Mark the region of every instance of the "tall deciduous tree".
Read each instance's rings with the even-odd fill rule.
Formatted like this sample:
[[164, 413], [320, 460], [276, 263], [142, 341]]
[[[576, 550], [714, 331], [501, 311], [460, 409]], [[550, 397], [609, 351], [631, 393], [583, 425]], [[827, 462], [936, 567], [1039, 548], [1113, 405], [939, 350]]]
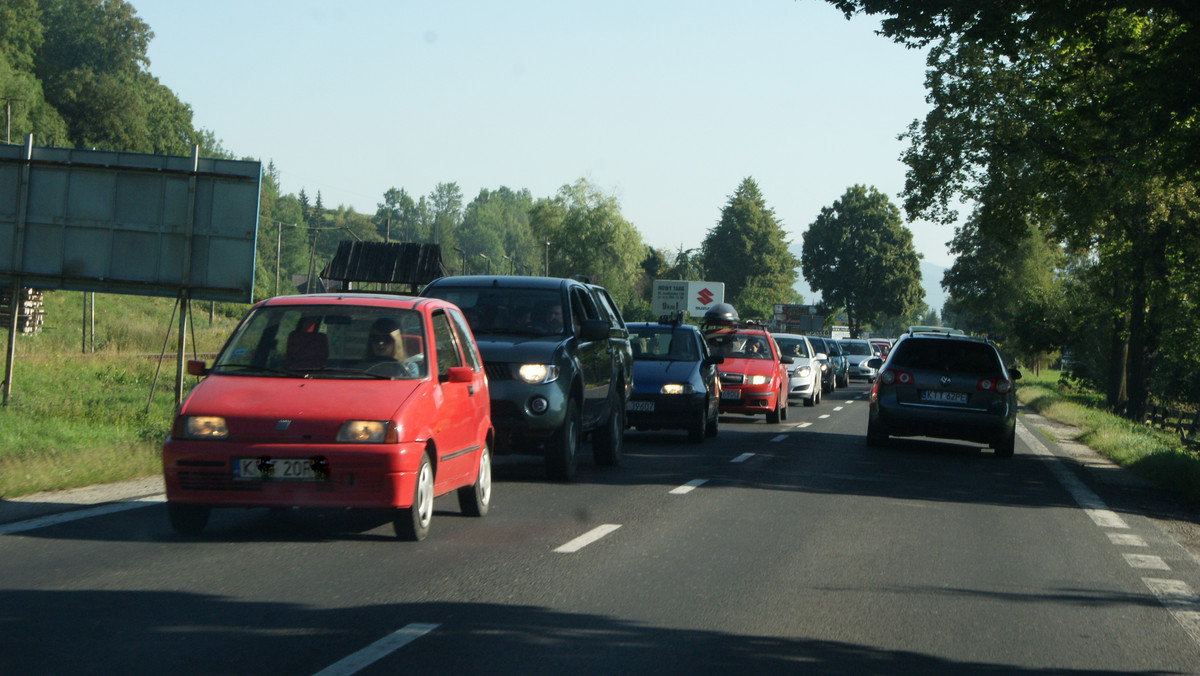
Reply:
[[792, 287], [797, 279], [798, 259], [789, 251], [786, 233], [767, 204], [757, 184], [752, 177], [746, 177], [723, 208], [717, 225], [708, 232], [702, 246], [703, 267], [709, 280], [725, 283], [725, 300], [735, 305], [743, 318], [766, 318], [772, 316], [774, 304], [790, 302], [794, 294]]
[[496, 190], [481, 189], [480, 193], [466, 206], [461, 223], [455, 233], [459, 248], [471, 256], [485, 255], [492, 272], [496, 274], [539, 274], [542, 268], [542, 247], [538, 247], [529, 224], [529, 215], [534, 200], [528, 190], [515, 191], [503, 186]]
[[802, 247], [802, 266], [804, 277], [812, 288], [821, 293], [825, 305], [846, 308], [852, 336], [858, 337], [865, 324], [870, 324], [883, 315], [907, 315], [923, 304], [924, 291], [921, 286], [920, 255], [915, 251], [911, 232], [903, 225], [899, 210], [886, 196], [874, 188], [855, 185], [848, 189], [832, 206], [824, 208], [806, 232]]
[[605, 286], [622, 307], [636, 301], [635, 284], [643, 257], [641, 234], [622, 216], [618, 199], [603, 193], [584, 178], [571, 185], [564, 185], [554, 197], [539, 199], [531, 210], [530, 227], [538, 242], [547, 248], [550, 276], [570, 277], [579, 274], [589, 275], [594, 282]]

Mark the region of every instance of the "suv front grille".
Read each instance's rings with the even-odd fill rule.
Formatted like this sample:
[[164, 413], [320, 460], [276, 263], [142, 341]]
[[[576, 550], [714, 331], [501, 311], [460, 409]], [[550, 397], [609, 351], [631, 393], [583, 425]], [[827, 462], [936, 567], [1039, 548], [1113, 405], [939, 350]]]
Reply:
[[512, 380], [512, 371], [508, 363], [504, 362], [484, 362], [484, 368], [487, 376], [491, 381]]

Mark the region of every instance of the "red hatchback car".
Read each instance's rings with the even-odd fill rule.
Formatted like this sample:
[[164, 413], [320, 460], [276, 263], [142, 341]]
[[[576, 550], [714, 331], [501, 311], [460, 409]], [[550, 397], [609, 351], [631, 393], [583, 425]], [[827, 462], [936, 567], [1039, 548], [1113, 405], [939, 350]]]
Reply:
[[381, 508], [391, 510], [398, 538], [420, 540], [428, 533], [435, 496], [457, 490], [460, 506], [467, 515], [484, 516], [490, 504], [492, 431], [488, 386], [474, 338], [459, 308], [439, 299], [363, 294], [320, 294], [274, 298], [257, 303], [238, 326], [210, 369], [202, 362], [188, 362], [189, 373], [206, 376], [182, 403], [162, 451], [169, 519], [176, 532], [195, 535], [204, 529], [213, 507], [288, 507]]
[[782, 356], [777, 344], [769, 332], [760, 328], [723, 327], [705, 330], [705, 337], [713, 354], [723, 355], [725, 361], [718, 367], [721, 392], [719, 409], [721, 413], [733, 413], [751, 415], [765, 414], [768, 423], [776, 424], [786, 417], [789, 380], [786, 364], [794, 363], [791, 357]]

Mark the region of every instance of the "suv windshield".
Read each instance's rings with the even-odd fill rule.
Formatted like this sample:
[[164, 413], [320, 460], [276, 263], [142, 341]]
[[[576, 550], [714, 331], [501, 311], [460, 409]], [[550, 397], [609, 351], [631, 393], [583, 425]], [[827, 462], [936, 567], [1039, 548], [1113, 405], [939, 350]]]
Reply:
[[215, 362], [211, 371], [228, 375], [341, 378], [421, 378], [427, 373], [422, 316], [418, 312], [393, 308], [308, 305], [282, 306], [259, 307], [240, 325]]
[[474, 334], [510, 334], [539, 336], [546, 335], [560, 335], [564, 333], [564, 309], [559, 291], [550, 289], [501, 288], [471, 288], [450, 287], [431, 289], [431, 295], [447, 300], [462, 309]]

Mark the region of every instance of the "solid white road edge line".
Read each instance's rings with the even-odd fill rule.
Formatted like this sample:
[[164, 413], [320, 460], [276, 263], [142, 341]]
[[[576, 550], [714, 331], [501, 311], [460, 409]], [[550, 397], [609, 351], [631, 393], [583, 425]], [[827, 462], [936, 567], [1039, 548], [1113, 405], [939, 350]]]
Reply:
[[620, 525], [612, 524], [605, 524], [595, 528], [588, 532], [553, 550], [555, 553], [574, 553], [607, 535], [621, 527]]
[[315, 676], [350, 676], [407, 644], [436, 629], [440, 625], [434, 624], [413, 623], [408, 625], [364, 648], [350, 655], [318, 672]]
[[1030, 431], [1023, 421], [1018, 420], [1016, 431], [1021, 440], [1043, 461], [1059, 481], [1068, 491], [1079, 505], [1097, 526], [1105, 528], [1128, 529], [1129, 527], [1119, 515], [1108, 509], [1104, 502], [1054, 456], [1036, 435]]
[[4, 525], [0, 525], [0, 535], [17, 533], [67, 523], [72, 521], [115, 513], [149, 506], [165, 502], [165, 495], [157, 495], [134, 500], [105, 504], [100, 506], [50, 515]]
[[681, 495], [686, 494], [698, 487], [708, 482], [708, 479], [695, 479], [684, 484], [669, 491], [669, 494]]

